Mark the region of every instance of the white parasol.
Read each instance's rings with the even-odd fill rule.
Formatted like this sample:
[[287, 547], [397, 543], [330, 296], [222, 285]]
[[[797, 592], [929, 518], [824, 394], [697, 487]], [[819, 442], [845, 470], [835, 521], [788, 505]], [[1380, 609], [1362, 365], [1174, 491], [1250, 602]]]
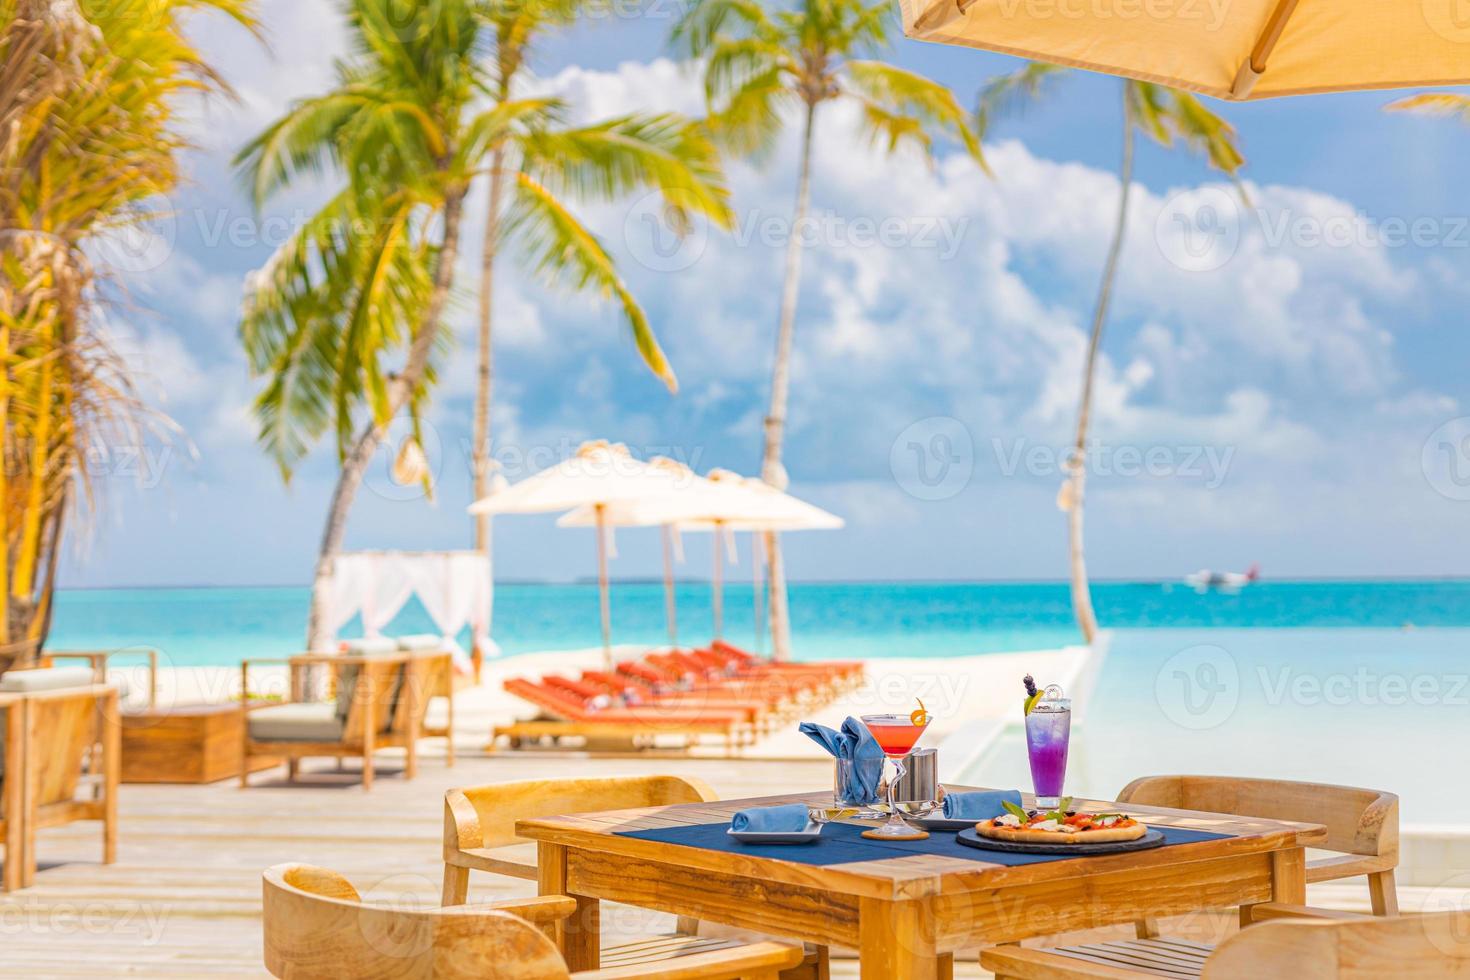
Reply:
[[691, 481], [699, 479], [688, 468], [669, 460], [642, 461], [633, 456], [624, 445], [600, 441], [584, 443], [573, 456], [470, 505], [471, 514], [550, 513], [575, 509], [589, 513], [587, 524], [597, 528], [597, 553], [601, 628], [605, 660], [611, 665], [611, 632], [607, 566], [607, 533], [612, 524], [606, 516], [612, 507], [676, 494]]
[[[677, 642], [673, 603], [670, 530], [710, 531], [714, 533], [713, 606], [715, 634], [718, 638], [722, 631], [724, 535], [732, 531], [766, 532], [841, 528], [844, 522], [839, 517], [755, 479], [747, 478], [728, 470], [715, 469], [704, 479], [685, 469], [689, 476], [673, 494], [652, 496], [607, 506], [601, 519], [614, 526], [662, 526], [664, 533], [665, 590], [671, 642]], [[589, 526], [599, 518], [594, 508], [583, 506], [560, 518], [558, 526]], [[755, 591], [759, 623], [760, 588]], [[758, 573], [759, 566], [752, 548], [752, 560]]]

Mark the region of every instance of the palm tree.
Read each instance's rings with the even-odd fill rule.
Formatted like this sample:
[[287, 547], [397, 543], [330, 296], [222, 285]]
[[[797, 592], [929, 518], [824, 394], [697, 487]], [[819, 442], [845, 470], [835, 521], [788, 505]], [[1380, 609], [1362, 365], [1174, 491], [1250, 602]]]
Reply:
[[[494, 41], [485, 85], [496, 109], [516, 117], [480, 150], [489, 159], [488, 202], [481, 257], [478, 321], [479, 355], [472, 456], [476, 500], [490, 493], [490, 413], [493, 379], [493, 305], [495, 264], [506, 234], [525, 220], [524, 207], [517, 205], [506, 215], [506, 193], [526, 194], [536, 187], [560, 189], [582, 199], [611, 198], [645, 187], [660, 192], [666, 204], [666, 215], [677, 230], [685, 229], [695, 214], [728, 228], [731, 216], [715, 149], [701, 131], [677, 116], [628, 116], [573, 130], [552, 125], [563, 106], [558, 100], [543, 100], [540, 113], [519, 113], [514, 107], [527, 72], [527, 58], [540, 35], [573, 22], [587, 4], [587, 0], [502, 0], [485, 4], [481, 13]], [[646, 365], [674, 391], [676, 379], [650, 328], [644, 312], [619, 279], [610, 260], [585, 230], [571, 226], [569, 240], [581, 249], [585, 259], [559, 260], [544, 271], [557, 275], [569, 272], [574, 286], [593, 289], [616, 298]], [[476, 516], [475, 549], [489, 554], [489, 516]]]
[[[793, 111], [801, 118], [801, 130], [796, 195], [786, 255], [768, 414], [765, 419], [761, 479], [782, 489], [788, 481], [781, 460], [801, 266], [801, 228], [809, 210], [813, 141], [819, 107], [844, 98], [861, 106], [863, 124], [874, 145], [891, 154], [904, 146], [916, 146], [927, 155], [933, 153], [933, 135], [942, 134], [962, 143], [971, 155], [981, 161], [980, 145], [968, 123], [967, 115], [949, 89], [924, 77], [880, 61], [861, 59], [855, 55], [878, 52], [887, 45], [894, 22], [891, 3], [859, 0], [802, 0], [790, 9], [771, 11], [752, 0], [697, 0], [674, 27], [672, 42], [690, 57], [704, 60], [709, 129], [716, 140], [730, 152], [762, 156], [771, 150]], [[766, 535], [771, 584], [770, 615], [774, 650], [779, 658], [790, 652], [784, 577], [776, 535]]]
[[[1233, 128], [1191, 94], [1155, 84], [1126, 79], [1122, 81], [1122, 152], [1119, 172], [1120, 194], [1114, 225], [1093, 310], [1074, 442], [1066, 464], [1067, 476], [1058, 496], [1058, 507], [1068, 514], [1071, 592], [1074, 614], [1085, 640], [1090, 644], [1098, 631], [1084, 562], [1083, 511], [1087, 440], [1096, 364], [1124, 242], [1133, 177], [1135, 135], [1139, 132], [1166, 148], [1180, 141], [1189, 149], [1203, 154], [1210, 165], [1233, 177], [1244, 163]], [[1019, 102], [1038, 96], [1043, 85], [1068, 70], [1043, 63], [1028, 63], [1023, 69], [994, 79], [981, 90], [975, 124], [982, 139], [996, 115]]]
[[[561, 128], [562, 102], [550, 97], [506, 98], [482, 105], [492, 81], [478, 64], [493, 21], [483, 0], [449, 0], [407, 5], [394, 0], [350, 0], [347, 12], [353, 48], [333, 91], [298, 103], [242, 150], [237, 159], [259, 206], [298, 176], [331, 168], [344, 178], [335, 195], [250, 278], [240, 332], [254, 372], [268, 378], [255, 403], [260, 440], [288, 481], [296, 464], [330, 427], [335, 435], [340, 468], [319, 548], [306, 641], [313, 650], [326, 644], [325, 587], [343, 538], [351, 502], [391, 420], [405, 410], [416, 430], [433, 378], [432, 355], [446, 340], [442, 322], [452, 286], [465, 196], [490, 159], [490, 177], [512, 186], [514, 195], [502, 230], [519, 238], [526, 261], [545, 280], [600, 292], [623, 306], [641, 356], [672, 385], [674, 377], [646, 319], [619, 277], [609, 254], [556, 195], [561, 189], [608, 195], [648, 183], [650, 169], [672, 188], [676, 171], [689, 182], [668, 194], [673, 205], [719, 213], [724, 201], [713, 150], [681, 118], [632, 115], [585, 128]], [[498, 149], [514, 138], [522, 166], [512, 174]], [[667, 163], [675, 149], [707, 165]], [[403, 358], [396, 371], [385, 365], [395, 355]]]
[[4, 438], [0, 474], [0, 669], [33, 659], [48, 631], [58, 558], [67, 527], [86, 517], [96, 489], [93, 479], [98, 447], [133, 444], [159, 430], [162, 419], [138, 400], [125, 363], [96, 328], [96, 313], [121, 271], [105, 263], [107, 239], [156, 216], [155, 201], [176, 187], [184, 141], [177, 124], [176, 102], [188, 92], [222, 93], [227, 89], [186, 36], [185, 21], [199, 8], [223, 13], [253, 30], [251, 0], [124, 0], [80, 4], [71, 0], [0, 0], [0, 370], [0, 431]]

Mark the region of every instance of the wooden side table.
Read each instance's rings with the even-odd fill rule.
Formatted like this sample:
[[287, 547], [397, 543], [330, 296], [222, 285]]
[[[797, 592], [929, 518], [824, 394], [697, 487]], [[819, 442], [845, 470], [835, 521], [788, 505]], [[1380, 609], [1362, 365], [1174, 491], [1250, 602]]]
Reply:
[[[179, 705], [122, 714], [122, 783], [208, 783], [239, 776], [242, 761], [245, 709], [240, 703]], [[251, 760], [251, 772], [280, 764], [278, 759], [258, 757]]]

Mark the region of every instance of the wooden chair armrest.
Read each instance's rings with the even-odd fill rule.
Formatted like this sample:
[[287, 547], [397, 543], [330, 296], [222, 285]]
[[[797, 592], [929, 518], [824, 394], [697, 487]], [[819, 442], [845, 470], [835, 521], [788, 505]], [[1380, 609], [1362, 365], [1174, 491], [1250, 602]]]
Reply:
[[445, 792], [445, 817], [443, 843], [443, 857], [447, 862], [460, 851], [482, 847], [484, 839], [478, 812], [462, 790], [451, 789]]
[[1014, 946], [983, 948], [979, 959], [982, 967], [1010, 980], [1141, 980], [1145, 978], [1157, 978], [1157, 974], [1148, 974], [1059, 955], [1043, 949], [1033, 949]]
[[495, 902], [469, 905], [451, 906], [434, 910], [435, 914], [470, 914], [493, 911], [507, 912], [536, 925], [542, 925], [562, 920], [574, 914], [578, 903], [572, 898], [557, 895], [505, 900]]
[[765, 942], [679, 957], [660, 962], [573, 973], [574, 980], [736, 980], [748, 976], [759, 976], [798, 966], [805, 955], [802, 947], [779, 943]]
[[407, 651], [398, 651], [367, 655], [341, 654], [302, 654], [294, 655], [285, 661], [294, 666], [327, 665], [360, 665], [372, 663], [381, 664], [398, 664], [407, 663], [412, 659]]
[[1336, 920], [1340, 921], [1371, 920], [1374, 916], [1348, 911], [1336, 910], [1282, 903], [1263, 903], [1250, 906], [1251, 918], [1253, 922], [1270, 920], [1295, 919]]

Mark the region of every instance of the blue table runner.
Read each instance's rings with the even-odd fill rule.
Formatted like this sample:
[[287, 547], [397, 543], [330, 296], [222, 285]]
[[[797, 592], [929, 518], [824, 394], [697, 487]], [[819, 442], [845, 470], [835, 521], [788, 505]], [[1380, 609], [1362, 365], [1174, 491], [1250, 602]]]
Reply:
[[[960, 844], [951, 832], [932, 832], [928, 840], [902, 841], [877, 841], [860, 837], [865, 826], [841, 823], [825, 824], [819, 841], [811, 844], [790, 845], [741, 843], [727, 833], [728, 823], [717, 823], [656, 828], [645, 830], [614, 832], [618, 836], [782, 860], [813, 866], [823, 866], [898, 858], [916, 854], [934, 855], [979, 861], [1004, 866], [1018, 866], [1072, 859], [1088, 860], [1087, 856], [1018, 854], [978, 849]], [[1227, 834], [1154, 826], [1165, 835], [1164, 848], [1181, 844], [1226, 838]]]

